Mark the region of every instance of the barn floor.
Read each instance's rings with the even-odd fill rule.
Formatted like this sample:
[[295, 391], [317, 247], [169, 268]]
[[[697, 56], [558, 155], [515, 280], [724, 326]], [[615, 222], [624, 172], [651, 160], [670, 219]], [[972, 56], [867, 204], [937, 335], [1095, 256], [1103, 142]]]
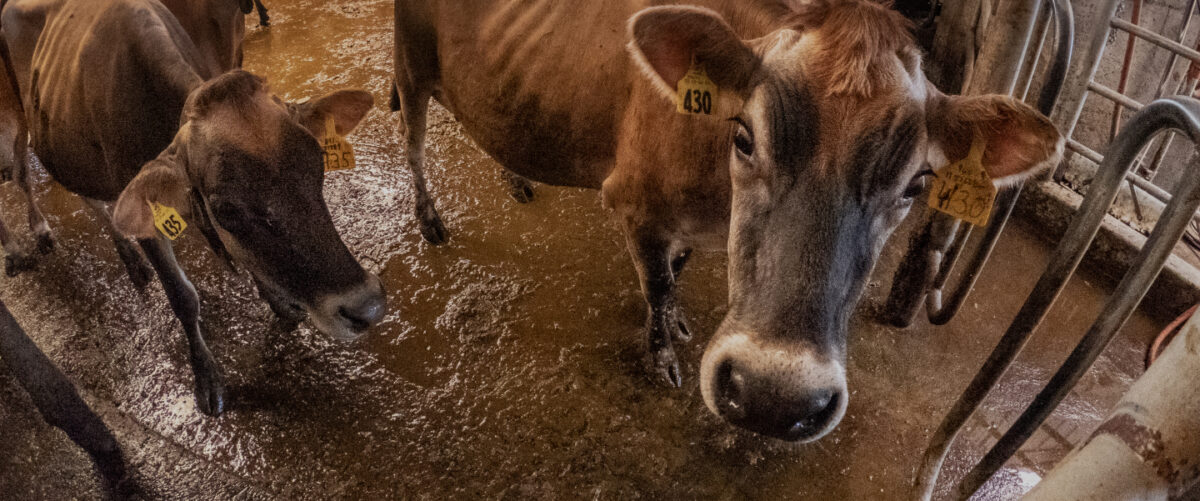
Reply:
[[[77, 382], [125, 447], [137, 494], [153, 499], [520, 498], [900, 499], [931, 433], [1007, 325], [1045, 264], [1048, 246], [1019, 224], [1008, 232], [959, 318], [947, 326], [892, 329], [875, 320], [905, 239], [896, 234], [853, 321], [849, 344], [850, 408], [840, 428], [816, 444], [795, 446], [736, 431], [711, 416], [701, 402], [696, 377], [701, 350], [725, 311], [724, 256], [700, 255], [683, 275], [683, 301], [697, 339], [681, 350], [685, 388], [668, 390], [648, 379], [642, 365], [642, 299], [621, 236], [592, 192], [538, 187], [536, 201], [522, 206], [509, 199], [495, 164], [471, 145], [446, 111], [436, 107], [431, 117], [428, 178], [452, 235], [449, 245], [434, 248], [421, 241], [411, 210], [412, 196], [392, 118], [385, 110], [390, 69], [391, 1], [270, 0], [273, 27], [248, 30], [247, 69], [269, 76], [274, 92], [292, 100], [351, 85], [373, 92], [380, 106], [350, 139], [359, 153], [359, 169], [329, 175], [325, 194], [350, 250], [384, 279], [392, 314], [364, 340], [342, 345], [304, 325], [296, 333], [271, 333], [271, 315], [246, 276], [223, 271], [196, 234], [186, 234], [178, 246], [182, 262], [201, 291], [208, 338], [232, 390], [229, 412], [217, 419], [196, 412], [182, 334], [157, 284], [140, 293], [127, 280], [110, 243], [76, 197], [47, 182], [38, 197], [56, 231], [59, 246], [32, 272], [0, 280], [0, 295], [36, 342]], [[1069, 399], [978, 499], [1014, 499], [1093, 428], [1140, 371], [1141, 350], [1162, 323], [1138, 313]], [[41, 419], [0, 360], [0, 499], [98, 498], [102, 494], [85, 455]], [[1101, 306], [1106, 292], [1085, 278], [1073, 280], [1030, 346], [951, 453], [943, 479], [957, 481], [1063, 359]], [[7, 224], [29, 240], [15, 186], [0, 187], [0, 209]]]

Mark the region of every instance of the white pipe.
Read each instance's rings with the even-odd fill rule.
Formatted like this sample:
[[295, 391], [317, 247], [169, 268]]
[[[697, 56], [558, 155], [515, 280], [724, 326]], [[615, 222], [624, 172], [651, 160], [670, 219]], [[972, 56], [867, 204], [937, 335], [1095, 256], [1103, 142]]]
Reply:
[[1200, 317], [1192, 317], [1146, 373], [1134, 383], [1109, 416], [1083, 445], [1061, 461], [1024, 499], [1030, 501], [1091, 500], [1098, 499], [1127, 500], [1164, 500], [1180, 496], [1200, 478], [1200, 397]]

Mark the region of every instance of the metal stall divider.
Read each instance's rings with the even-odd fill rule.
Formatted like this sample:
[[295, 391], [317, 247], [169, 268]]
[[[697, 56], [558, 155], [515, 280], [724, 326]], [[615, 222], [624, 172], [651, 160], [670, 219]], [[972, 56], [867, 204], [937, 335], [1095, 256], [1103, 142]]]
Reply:
[[[937, 436], [952, 439], [953, 433], [946, 435], [947, 425], [958, 421], [955, 432], [969, 414], [963, 404], [972, 400], [982, 400], [997, 378], [988, 378], [996, 368], [1006, 367], [1052, 305], [1090, 246], [1109, 207], [1139, 154], [1155, 135], [1165, 130], [1175, 130], [1200, 146], [1200, 100], [1178, 96], [1152, 102], [1134, 116], [1114, 141], [1081, 207], [1043, 274], [994, 352], [944, 422]], [[1001, 467], [1032, 434], [1066, 396], [1138, 305], [1160, 271], [1200, 204], [1200, 176], [1185, 177], [1139, 255], [1079, 344], [1026, 410], [976, 466], [968, 474], [956, 489], [956, 499], [967, 499]], [[983, 385], [984, 379], [990, 379], [992, 384]]]
[[[1015, 206], [1023, 187], [1021, 183], [999, 192], [986, 230], [959, 283], [943, 301], [943, 290], [957, 261], [968, 242], [973, 229], [953, 217], [939, 213], [929, 213], [929, 220], [912, 242], [895, 276], [885, 307], [885, 315], [889, 323], [901, 327], [911, 325], [923, 301], [930, 321], [934, 326], [947, 324], [961, 307], [987, 261]], [[1074, 26], [1072, 9], [1068, 0], [1047, 0], [1040, 9], [1038, 18], [1052, 18], [1056, 28], [1056, 47], [1036, 107], [1043, 114], [1050, 115], [1062, 89], [1071, 61], [1073, 49]], [[1050, 19], [1046, 19], [1025, 83], [1022, 98], [1028, 93], [1048, 31]], [[1003, 91], [1012, 95], [1022, 65], [1018, 62], [1007, 83], [1001, 85]], [[1025, 55], [1029, 39], [1027, 35], [1020, 55]]]
[[[1102, 19], [1110, 19], [1095, 30], [1083, 54], [1067, 75], [1062, 98], [1053, 111], [1052, 119], [1066, 134], [1070, 149], [1102, 165], [1086, 198], [1044, 275], [995, 349], [934, 434], [916, 480], [916, 495], [924, 500], [930, 498], [942, 463], [955, 436], [1016, 357], [1092, 241], [1122, 181], [1128, 180], [1169, 205], [1137, 263], [1151, 263], [1149, 271], [1133, 269], [1118, 287], [1118, 294], [1059, 372], [1027, 412], [958, 487], [958, 498], [967, 499], [1011, 456], [1047, 416], [1094, 359], [1144, 295], [1196, 211], [1196, 203], [1173, 200], [1170, 194], [1129, 171], [1134, 160], [1141, 164], [1143, 147], [1160, 131], [1169, 131], [1153, 161], [1156, 167], [1176, 129], [1197, 141], [1197, 101], [1185, 97], [1160, 100], [1146, 106], [1093, 81], [1112, 26], [1172, 51], [1169, 72], [1178, 55], [1200, 65], [1200, 54], [1180, 44], [1114, 17], [1119, 0], [1108, 0], [1101, 8]], [[1088, 90], [1138, 112], [1110, 147], [1110, 160], [1070, 139]], [[1187, 179], [1179, 190], [1189, 201], [1200, 196], [1191, 188], [1195, 179]], [[1193, 90], [1195, 77], [1187, 79], [1178, 90]], [[1196, 5], [1196, 0], [1190, 0], [1187, 10], [1190, 15]], [[1166, 89], [1165, 81], [1159, 84], [1159, 96]], [[1070, 264], [1062, 260], [1074, 255]], [[1180, 38], [1187, 32], [1185, 22]], [[1164, 230], [1173, 238], [1163, 238]], [[1191, 207], [1182, 213], [1180, 207]]]

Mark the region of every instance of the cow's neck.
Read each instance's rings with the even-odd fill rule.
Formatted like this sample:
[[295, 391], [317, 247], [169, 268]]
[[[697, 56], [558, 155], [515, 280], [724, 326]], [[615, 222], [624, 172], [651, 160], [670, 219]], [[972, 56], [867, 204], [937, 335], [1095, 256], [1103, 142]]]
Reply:
[[202, 78], [206, 80], [221, 74], [225, 71], [224, 66], [218, 59], [220, 50], [213, 45], [214, 40], [210, 40], [212, 34], [206, 34], [208, 19], [205, 10], [205, 2], [190, 0], [160, 0], [176, 18], [190, 39], [196, 47], [200, 58], [198, 72]]

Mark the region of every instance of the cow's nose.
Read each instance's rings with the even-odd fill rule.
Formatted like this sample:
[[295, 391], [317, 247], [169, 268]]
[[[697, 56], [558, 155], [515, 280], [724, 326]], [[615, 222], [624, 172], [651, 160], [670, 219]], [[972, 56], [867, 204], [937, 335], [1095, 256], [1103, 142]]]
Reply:
[[733, 360], [727, 360], [718, 369], [715, 382], [717, 407], [720, 414], [731, 423], [757, 433], [789, 441], [811, 439], [825, 432], [838, 417], [841, 399], [845, 398], [840, 388], [827, 386], [805, 387], [802, 383], [757, 375], [750, 371], [739, 369]]
[[368, 274], [368, 278], [365, 284], [344, 297], [342, 303], [338, 309], [338, 315], [351, 329], [357, 332], [362, 332], [381, 321], [386, 311], [386, 299], [381, 280], [373, 274]]

